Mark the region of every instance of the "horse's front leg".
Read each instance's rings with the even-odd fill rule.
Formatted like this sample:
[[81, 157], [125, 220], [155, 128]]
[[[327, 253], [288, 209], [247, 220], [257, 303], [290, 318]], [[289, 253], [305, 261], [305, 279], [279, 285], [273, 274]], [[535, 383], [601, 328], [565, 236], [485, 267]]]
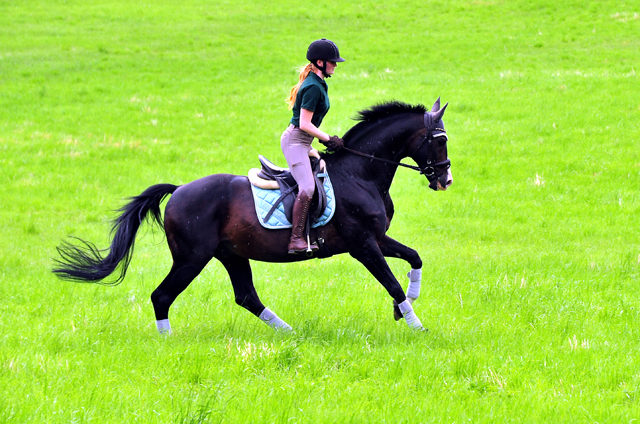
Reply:
[[364, 244], [364, 247], [358, 249], [350, 252], [352, 256], [363, 264], [376, 279], [380, 282], [397, 304], [400, 312], [407, 322], [410, 327], [415, 329], [424, 330], [421, 322], [413, 310], [411, 303], [407, 298], [400, 284], [393, 274], [386, 261], [379, 245], [375, 241], [371, 241]]
[[[407, 275], [409, 282], [406, 295], [411, 304], [419, 297], [420, 293], [422, 270], [422, 261], [418, 253], [414, 250], [385, 235], [378, 243], [382, 254], [386, 257], [402, 259], [409, 263], [411, 269]], [[397, 320], [404, 318], [398, 306], [398, 304], [394, 299], [394, 318]]]

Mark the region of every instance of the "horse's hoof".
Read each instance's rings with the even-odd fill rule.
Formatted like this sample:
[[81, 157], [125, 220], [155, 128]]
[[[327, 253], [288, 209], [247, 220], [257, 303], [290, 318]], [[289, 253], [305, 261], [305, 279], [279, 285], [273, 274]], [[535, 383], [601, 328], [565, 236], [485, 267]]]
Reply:
[[403, 318], [403, 316], [400, 310], [396, 301], [394, 299], [393, 302], [394, 318], [397, 322], [398, 321]]

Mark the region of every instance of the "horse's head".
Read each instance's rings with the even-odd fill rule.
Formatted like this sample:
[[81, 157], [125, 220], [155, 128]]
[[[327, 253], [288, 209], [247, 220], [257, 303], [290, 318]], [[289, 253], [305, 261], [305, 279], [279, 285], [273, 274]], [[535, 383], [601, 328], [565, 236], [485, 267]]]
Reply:
[[417, 147], [410, 155], [413, 160], [417, 163], [421, 170], [421, 173], [425, 175], [430, 182], [429, 187], [434, 190], [446, 190], [453, 182], [447, 151], [447, 143], [448, 139], [442, 117], [449, 103], [440, 108], [440, 98], [438, 98], [432, 109], [424, 114], [424, 123], [426, 131], [419, 141], [417, 141]]
[[[373, 163], [385, 162], [392, 165], [401, 166], [420, 171], [429, 181], [429, 186], [434, 190], [446, 190], [453, 182], [450, 170], [450, 162], [447, 155], [447, 135], [442, 118], [448, 104], [441, 108], [439, 97], [430, 112], [422, 105], [412, 106], [398, 101], [388, 102], [360, 112], [356, 119], [360, 122], [348, 131], [344, 136], [345, 145], [341, 152], [368, 158], [370, 164], [368, 177], [381, 175], [392, 178], [397, 168], [393, 168], [393, 172], [380, 172], [380, 166]], [[408, 165], [401, 162], [404, 157], [411, 157], [419, 166]], [[351, 160], [351, 156], [338, 154], [337, 159]], [[354, 169], [354, 165], [349, 163], [348, 169]]]

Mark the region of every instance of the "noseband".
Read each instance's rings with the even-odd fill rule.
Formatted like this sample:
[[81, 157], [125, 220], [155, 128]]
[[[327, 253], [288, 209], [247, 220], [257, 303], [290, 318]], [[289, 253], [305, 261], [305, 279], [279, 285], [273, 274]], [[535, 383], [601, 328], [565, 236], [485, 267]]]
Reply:
[[417, 166], [402, 163], [381, 158], [345, 147], [341, 149], [360, 156], [398, 166], [400, 166], [420, 172], [421, 175], [425, 175], [428, 179], [436, 174], [436, 168], [446, 166], [446, 170], [450, 168], [450, 160], [448, 159], [440, 162], [436, 162], [437, 159], [435, 149], [433, 146], [434, 137], [432, 132], [436, 131], [444, 133], [444, 137], [446, 137], [446, 131], [442, 128], [438, 128], [433, 121], [432, 116], [428, 113], [424, 113], [424, 123], [427, 130], [425, 136], [416, 149], [408, 156], [411, 156], [420, 150], [424, 143], [427, 142], [429, 150], [429, 158], [426, 166], [422, 168]]

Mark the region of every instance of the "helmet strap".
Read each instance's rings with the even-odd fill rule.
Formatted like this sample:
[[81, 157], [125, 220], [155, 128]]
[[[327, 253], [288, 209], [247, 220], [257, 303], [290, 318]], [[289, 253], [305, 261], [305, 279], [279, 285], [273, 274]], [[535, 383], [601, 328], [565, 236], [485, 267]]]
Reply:
[[316, 60], [315, 63], [313, 63], [323, 74], [325, 78], [329, 78], [332, 76], [326, 73], [326, 65], [327, 61], [325, 60], [321, 60], [323, 61], [323, 65], [322, 67], [318, 65], [318, 60]]

